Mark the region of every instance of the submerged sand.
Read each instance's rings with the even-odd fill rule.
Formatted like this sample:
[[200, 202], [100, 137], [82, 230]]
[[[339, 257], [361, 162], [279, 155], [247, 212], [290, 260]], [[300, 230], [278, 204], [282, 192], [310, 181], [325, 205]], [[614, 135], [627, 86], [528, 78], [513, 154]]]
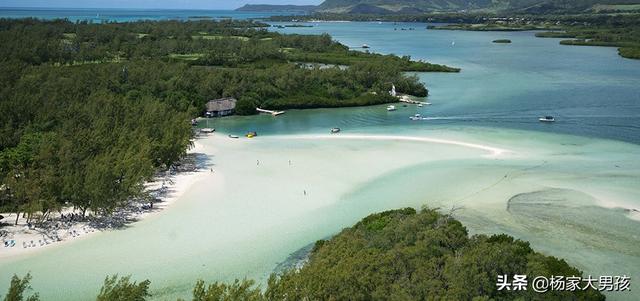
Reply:
[[[132, 274], [137, 279], [150, 278], [155, 298], [164, 301], [187, 296], [196, 280], [223, 281], [247, 277], [263, 283], [276, 266], [290, 254], [314, 241], [328, 237], [373, 212], [407, 206], [418, 207], [425, 205], [453, 213], [474, 233], [506, 233], [531, 241], [535, 249], [563, 258], [592, 274], [625, 274], [637, 277], [640, 264], [640, 222], [629, 218], [640, 205], [635, 197], [640, 191], [635, 183], [640, 176], [638, 146], [611, 141], [503, 130], [495, 131], [431, 131], [404, 130], [391, 135], [373, 130], [359, 133], [262, 136], [252, 139], [231, 139], [221, 132], [199, 140], [199, 153], [208, 157], [207, 168], [195, 176], [168, 210], [134, 224], [124, 231], [110, 231], [27, 256], [0, 258], [0, 269], [22, 274], [31, 271], [34, 277], [32, 286], [48, 300], [82, 300], [95, 295], [104, 277], [109, 274]], [[0, 275], [0, 291], [4, 290], [10, 275]], [[629, 300], [635, 295], [622, 295]]]

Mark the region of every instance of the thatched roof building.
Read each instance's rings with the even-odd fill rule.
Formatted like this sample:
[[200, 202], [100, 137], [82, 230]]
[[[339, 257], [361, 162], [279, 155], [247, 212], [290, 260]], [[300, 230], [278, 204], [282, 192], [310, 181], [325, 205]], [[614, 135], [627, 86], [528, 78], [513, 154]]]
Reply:
[[207, 102], [206, 107], [206, 117], [214, 117], [225, 116], [230, 115], [234, 113], [237, 101], [235, 98], [229, 97], [224, 98], [216, 99]]

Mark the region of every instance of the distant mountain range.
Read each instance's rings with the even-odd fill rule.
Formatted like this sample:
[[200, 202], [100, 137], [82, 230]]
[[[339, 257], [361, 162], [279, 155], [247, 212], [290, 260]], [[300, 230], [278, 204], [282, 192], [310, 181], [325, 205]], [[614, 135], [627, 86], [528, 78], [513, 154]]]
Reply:
[[640, 4], [640, 0], [326, 0], [318, 6], [307, 5], [303, 6], [293, 5], [245, 5], [237, 10], [244, 11], [274, 11], [316, 13], [376, 14], [411, 14], [435, 12], [509, 12], [532, 13], [567, 12], [589, 12], [603, 6], [623, 6], [631, 4]]
[[301, 12], [306, 13], [314, 11], [318, 7], [314, 5], [280, 5], [258, 4], [248, 4], [236, 9], [236, 11], [255, 12]]

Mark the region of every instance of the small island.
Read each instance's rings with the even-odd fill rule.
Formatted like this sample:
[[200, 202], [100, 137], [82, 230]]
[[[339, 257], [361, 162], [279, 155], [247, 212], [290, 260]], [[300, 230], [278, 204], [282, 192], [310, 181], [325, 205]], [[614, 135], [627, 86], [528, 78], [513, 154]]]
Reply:
[[502, 43], [502, 44], [506, 43], [510, 43], [513, 42], [509, 39], [498, 39], [491, 41], [494, 43]]

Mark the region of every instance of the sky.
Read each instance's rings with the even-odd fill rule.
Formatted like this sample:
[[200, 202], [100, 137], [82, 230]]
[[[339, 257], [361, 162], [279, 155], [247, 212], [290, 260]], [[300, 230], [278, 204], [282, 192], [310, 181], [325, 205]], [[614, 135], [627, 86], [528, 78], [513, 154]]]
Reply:
[[234, 9], [242, 6], [246, 4], [282, 4], [313, 5], [320, 4], [323, 0], [0, 0], [0, 7], [37, 7], [60, 8], [165, 8], [188, 9]]

